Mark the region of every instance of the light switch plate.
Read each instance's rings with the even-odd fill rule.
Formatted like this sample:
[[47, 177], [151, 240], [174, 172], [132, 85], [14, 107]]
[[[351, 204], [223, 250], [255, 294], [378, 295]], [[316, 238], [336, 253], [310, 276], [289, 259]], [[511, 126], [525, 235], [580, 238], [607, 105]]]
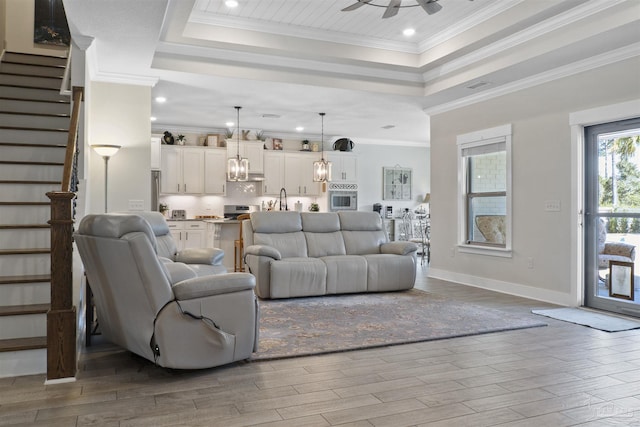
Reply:
[[129, 203], [129, 210], [132, 211], [143, 211], [144, 209], [144, 200], [129, 200], [128, 205]]
[[561, 204], [560, 200], [546, 200], [544, 203], [544, 207], [545, 211], [553, 212], [557, 212], [561, 211]]

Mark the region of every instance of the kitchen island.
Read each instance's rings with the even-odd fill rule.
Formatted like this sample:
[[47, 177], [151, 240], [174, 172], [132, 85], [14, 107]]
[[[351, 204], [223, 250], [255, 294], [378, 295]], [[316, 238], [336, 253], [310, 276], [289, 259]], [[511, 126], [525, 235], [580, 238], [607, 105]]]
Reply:
[[212, 220], [203, 220], [207, 225], [207, 246], [210, 246], [222, 249], [225, 254], [223, 263], [229, 272], [234, 272], [234, 260], [235, 240], [239, 239], [240, 221], [233, 219], [214, 219]]

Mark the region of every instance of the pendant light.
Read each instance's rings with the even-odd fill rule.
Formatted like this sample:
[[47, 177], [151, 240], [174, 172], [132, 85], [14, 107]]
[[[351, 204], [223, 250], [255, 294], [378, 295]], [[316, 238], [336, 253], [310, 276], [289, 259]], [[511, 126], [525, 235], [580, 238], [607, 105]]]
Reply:
[[321, 139], [321, 150], [322, 155], [321, 160], [313, 162], [313, 182], [323, 182], [323, 187], [322, 192], [326, 191], [326, 182], [331, 180], [331, 162], [325, 160], [323, 156], [324, 156], [324, 119], [325, 113], [318, 113], [321, 117], [322, 122]]
[[241, 106], [235, 106], [237, 113], [237, 126], [236, 130], [237, 148], [237, 156], [228, 159], [227, 166], [227, 181], [248, 181], [249, 171], [249, 162], [247, 158], [242, 158], [239, 153], [240, 131], [239, 119]]

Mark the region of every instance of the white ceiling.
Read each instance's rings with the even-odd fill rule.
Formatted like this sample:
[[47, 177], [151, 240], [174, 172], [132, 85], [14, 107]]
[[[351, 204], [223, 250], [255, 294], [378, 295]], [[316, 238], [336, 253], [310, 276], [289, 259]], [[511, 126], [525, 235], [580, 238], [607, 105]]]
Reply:
[[[96, 60], [89, 63], [93, 80], [153, 85], [152, 94], [168, 98], [165, 104], [152, 103], [153, 129], [222, 130], [226, 121], [235, 121], [235, 105], [241, 105], [241, 128], [265, 131], [267, 135], [305, 139], [321, 134], [319, 112], [325, 112], [325, 136], [348, 136], [357, 141], [386, 141], [423, 144], [429, 143], [429, 113], [437, 112], [635, 56], [640, 55], [640, 0], [438, 0], [443, 10], [430, 16], [413, 0], [404, 0], [397, 16], [382, 20], [384, 7], [365, 5], [348, 13], [340, 11], [357, 0], [240, 0], [237, 9], [228, 9], [222, 0], [64, 0], [72, 34], [79, 40], [93, 40]], [[413, 27], [417, 32], [411, 39], [402, 35], [403, 28]], [[386, 6], [390, 0], [372, 0], [371, 4]], [[295, 126], [305, 126], [305, 130], [297, 136]]]

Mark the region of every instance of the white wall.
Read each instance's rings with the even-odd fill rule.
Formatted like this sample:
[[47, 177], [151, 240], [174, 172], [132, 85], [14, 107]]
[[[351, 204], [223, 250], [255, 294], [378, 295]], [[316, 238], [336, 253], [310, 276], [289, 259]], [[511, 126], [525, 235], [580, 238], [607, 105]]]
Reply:
[[[87, 91], [86, 104], [87, 126], [87, 145], [100, 144], [110, 144], [121, 145], [122, 149], [109, 160], [108, 203], [109, 211], [125, 211], [129, 209], [129, 200], [143, 200], [145, 209], [150, 209], [151, 182], [150, 177], [151, 87], [97, 82], [91, 82]], [[87, 186], [88, 200], [88, 213], [99, 213], [104, 211], [104, 159], [89, 148], [85, 147], [89, 160]]]
[[10, 51], [36, 54], [55, 55], [63, 56], [68, 48], [65, 47], [42, 45], [36, 45], [33, 43], [34, 23], [34, 1], [16, 0], [4, 0], [6, 3], [5, 35], [6, 49]]
[[[640, 57], [565, 78], [466, 107], [431, 116], [431, 149], [433, 161], [431, 165], [432, 257], [430, 275], [497, 290], [565, 304], [576, 304], [571, 294], [576, 292], [575, 273], [571, 270], [576, 263], [571, 254], [576, 252], [576, 231], [572, 225], [577, 223], [579, 197], [572, 167], [576, 150], [572, 145], [569, 117], [572, 112], [634, 99], [640, 98]], [[513, 183], [513, 258], [502, 258], [457, 252], [457, 226], [456, 222], [457, 202], [457, 168], [456, 135], [510, 123], [513, 125], [512, 151]], [[561, 212], [544, 212], [544, 200], [561, 200]], [[528, 258], [533, 258], [533, 268], [528, 268]]]

